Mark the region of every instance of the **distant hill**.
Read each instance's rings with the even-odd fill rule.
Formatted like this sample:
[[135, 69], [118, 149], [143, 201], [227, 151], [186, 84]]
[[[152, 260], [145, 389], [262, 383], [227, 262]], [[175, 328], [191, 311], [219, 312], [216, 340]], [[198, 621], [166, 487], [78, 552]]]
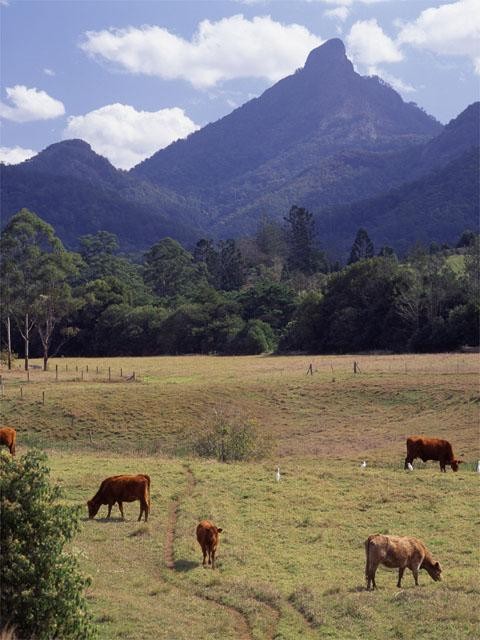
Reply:
[[406, 183], [378, 197], [322, 211], [316, 218], [316, 229], [321, 244], [337, 257], [346, 260], [356, 233], [361, 226], [366, 229], [377, 250], [386, 245], [392, 246], [399, 253], [405, 252], [418, 242], [428, 246], [431, 242], [450, 243], [458, 239], [462, 232], [467, 229], [478, 231], [480, 215], [480, 193], [479, 186], [480, 164], [480, 147], [472, 147], [445, 166], [412, 182]]
[[293, 203], [313, 202], [316, 206], [346, 202], [377, 193], [402, 182], [406, 175], [387, 165], [390, 155], [423, 143], [441, 131], [442, 126], [415, 105], [405, 103], [395, 91], [379, 79], [359, 76], [346, 56], [343, 42], [334, 38], [311, 52], [304, 67], [225, 117], [158, 152], [131, 170], [131, 175], [149, 180], [155, 184], [199, 198], [212, 215], [205, 223], [221, 235], [254, 231], [259, 215], [267, 213], [280, 219]]
[[125, 172], [117, 170], [104, 158], [95, 153], [88, 144], [81, 140], [69, 140], [52, 145], [34, 157], [18, 165], [2, 167], [2, 226], [15, 213], [23, 207], [28, 208], [53, 225], [58, 235], [68, 247], [75, 248], [79, 236], [101, 230], [107, 230], [118, 235], [123, 250], [140, 250], [148, 248], [157, 240], [168, 235], [188, 243], [199, 237], [198, 215], [192, 206], [175, 194], [130, 177]]
[[14, 166], [2, 166], [2, 225], [17, 211], [25, 206], [52, 224], [66, 245], [75, 247], [78, 236], [104, 229], [118, 235], [123, 250], [143, 250], [167, 235], [189, 245], [201, 237], [237, 237], [255, 232], [260, 218], [265, 215], [281, 221], [293, 204], [306, 207], [316, 215], [318, 232], [324, 248], [333, 256], [345, 255], [359, 226], [365, 226], [377, 244], [387, 244], [400, 251], [417, 240], [453, 242], [465, 227], [475, 227], [478, 213], [478, 196], [474, 144], [479, 140], [480, 102], [471, 105], [445, 127], [412, 103], [407, 103], [389, 86], [377, 77], [363, 77], [355, 72], [341, 41], [335, 38], [310, 52], [305, 66], [223, 118], [160, 151], [128, 172], [118, 170], [81, 140], [71, 140], [52, 145], [31, 159]]

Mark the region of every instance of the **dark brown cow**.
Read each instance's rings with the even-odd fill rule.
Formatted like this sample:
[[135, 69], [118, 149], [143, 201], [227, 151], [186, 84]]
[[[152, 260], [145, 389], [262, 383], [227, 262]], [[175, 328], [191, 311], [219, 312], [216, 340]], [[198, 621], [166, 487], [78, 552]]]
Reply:
[[16, 430], [12, 428], [8, 427], [0, 428], [0, 445], [3, 444], [7, 446], [12, 456], [15, 456], [16, 446]]
[[453, 453], [452, 446], [447, 440], [417, 436], [412, 436], [407, 439], [407, 456], [405, 460], [404, 468], [407, 469], [408, 463], [412, 463], [415, 458], [420, 458], [424, 463], [428, 460], [439, 461], [441, 471], [446, 472], [446, 465], [449, 464], [454, 472], [458, 471], [458, 466], [464, 460], [455, 460]]
[[110, 518], [112, 506], [117, 502], [122, 517], [124, 520], [123, 502], [132, 502], [138, 500], [140, 501], [140, 513], [138, 519], [139, 522], [144, 512], [146, 523], [150, 509], [150, 476], [143, 474], [138, 475], [119, 475], [110, 477], [103, 480], [98, 491], [92, 499], [87, 502], [88, 510], [90, 519], [94, 518], [98, 511], [101, 505], [108, 504], [108, 511], [107, 518]]
[[202, 549], [203, 557], [203, 566], [205, 566], [207, 554], [208, 554], [208, 564], [211, 564], [213, 570], [215, 567], [215, 555], [219, 542], [219, 538], [218, 534], [222, 532], [223, 528], [218, 528], [211, 522], [207, 520], [203, 520], [198, 525], [196, 531], [197, 539]]
[[401, 589], [401, 581], [406, 567], [412, 571], [417, 587], [418, 585], [418, 573], [420, 569], [425, 569], [434, 581], [441, 581], [441, 565], [435, 561], [421, 540], [410, 536], [405, 537], [376, 534], [368, 537], [365, 542], [366, 562], [365, 572], [367, 583], [367, 590], [376, 588], [375, 573], [380, 563], [387, 567], [399, 569], [397, 587]]

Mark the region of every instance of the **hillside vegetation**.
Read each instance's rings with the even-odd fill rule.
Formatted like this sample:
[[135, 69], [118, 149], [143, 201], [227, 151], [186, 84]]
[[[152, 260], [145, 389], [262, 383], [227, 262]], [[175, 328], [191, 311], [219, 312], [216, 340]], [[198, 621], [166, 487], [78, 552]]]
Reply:
[[[373, 228], [375, 239], [402, 251], [417, 238], [449, 244], [466, 228], [477, 229], [478, 198], [473, 193], [477, 180], [460, 176], [461, 167], [445, 186], [436, 173], [478, 145], [480, 102], [471, 105], [444, 127], [413, 103], [405, 103], [399, 94], [379, 78], [359, 76], [346, 56], [343, 42], [334, 38], [311, 52], [304, 66], [223, 118], [166, 147], [127, 172], [116, 169], [81, 140], [67, 140], [51, 145], [34, 157], [16, 166], [2, 166], [2, 226], [21, 208], [28, 207], [56, 228], [61, 240], [70, 248], [77, 248], [79, 236], [104, 231], [117, 234], [123, 251], [139, 252], [167, 235], [189, 246], [203, 235], [219, 240], [254, 234], [263, 215], [280, 223], [294, 205], [310, 209], [316, 215], [323, 249], [335, 258], [344, 257], [345, 244], [351, 241], [352, 221], [347, 205], [361, 208], [362, 226]], [[363, 206], [374, 198], [371, 212]], [[417, 180], [426, 180], [426, 185], [418, 187]], [[392, 200], [391, 189], [398, 189]]]

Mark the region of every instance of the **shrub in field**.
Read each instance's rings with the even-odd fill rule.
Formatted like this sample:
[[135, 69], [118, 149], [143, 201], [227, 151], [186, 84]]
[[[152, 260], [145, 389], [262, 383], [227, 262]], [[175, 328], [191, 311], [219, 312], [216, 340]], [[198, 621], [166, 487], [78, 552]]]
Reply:
[[83, 591], [90, 582], [79, 573], [77, 561], [74, 556], [64, 550], [65, 544], [69, 542], [79, 527], [79, 512], [77, 508], [64, 505], [58, 501], [62, 496], [60, 487], [50, 485], [45, 453], [30, 450], [23, 458], [14, 459], [2, 450], [0, 457], [0, 544], [1, 548], [0, 565], [0, 608], [1, 614], [0, 629], [14, 628], [16, 637], [43, 640], [54, 638], [87, 640], [94, 637], [95, 633], [88, 614]]
[[231, 342], [228, 348], [229, 353], [237, 355], [244, 355], [259, 354], [271, 351], [276, 348], [276, 340], [273, 330], [269, 324], [258, 319], [248, 320], [248, 322], [243, 330], [239, 332]]
[[213, 422], [204, 429], [201, 436], [194, 442], [194, 450], [200, 457], [213, 458], [223, 462], [252, 460], [260, 458], [266, 454], [269, 447], [268, 440], [260, 435], [256, 426], [253, 422], [239, 417], [230, 417], [221, 412], [215, 412]]

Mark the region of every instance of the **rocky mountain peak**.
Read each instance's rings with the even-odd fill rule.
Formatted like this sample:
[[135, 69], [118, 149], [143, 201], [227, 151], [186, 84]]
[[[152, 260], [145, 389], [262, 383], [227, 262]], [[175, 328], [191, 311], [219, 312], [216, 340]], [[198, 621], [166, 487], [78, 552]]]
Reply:
[[340, 38], [334, 38], [327, 41], [318, 47], [312, 50], [308, 56], [304, 68], [304, 72], [319, 74], [329, 72], [333, 72], [338, 73], [342, 71], [348, 73], [353, 73], [353, 65], [347, 57], [344, 44]]

